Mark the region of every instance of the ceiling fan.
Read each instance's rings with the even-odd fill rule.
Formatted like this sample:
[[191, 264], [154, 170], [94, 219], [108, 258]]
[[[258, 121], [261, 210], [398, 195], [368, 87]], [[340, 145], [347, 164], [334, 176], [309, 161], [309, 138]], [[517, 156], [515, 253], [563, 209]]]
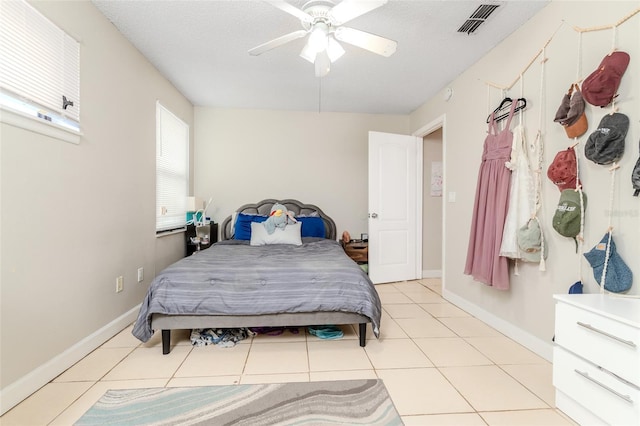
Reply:
[[342, 41], [386, 57], [391, 56], [396, 50], [397, 42], [383, 37], [359, 30], [342, 26], [344, 23], [373, 10], [385, 4], [388, 0], [342, 0], [338, 5], [329, 0], [311, 0], [300, 9], [283, 0], [268, 0], [272, 5], [300, 19], [303, 29], [292, 32], [250, 49], [249, 54], [256, 56], [292, 41], [308, 35], [308, 39], [300, 55], [302, 57], [315, 65], [315, 76], [324, 77], [329, 73], [331, 64], [343, 55], [345, 51], [337, 41]]

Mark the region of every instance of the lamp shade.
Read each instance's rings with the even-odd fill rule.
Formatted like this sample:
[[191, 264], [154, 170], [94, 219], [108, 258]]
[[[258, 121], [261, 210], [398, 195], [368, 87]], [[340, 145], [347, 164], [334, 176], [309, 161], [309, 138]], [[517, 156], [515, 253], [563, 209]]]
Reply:
[[187, 204], [186, 208], [187, 212], [195, 212], [203, 208], [203, 201], [202, 199], [198, 197], [190, 196], [191, 197], [187, 197]]

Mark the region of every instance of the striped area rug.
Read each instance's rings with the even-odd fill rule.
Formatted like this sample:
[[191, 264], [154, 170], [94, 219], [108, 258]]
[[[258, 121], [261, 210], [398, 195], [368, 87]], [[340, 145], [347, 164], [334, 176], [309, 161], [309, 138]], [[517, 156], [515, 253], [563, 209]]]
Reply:
[[220, 425], [384, 425], [399, 425], [403, 424], [381, 380], [347, 380], [334, 381], [198, 387], [110, 390], [77, 421], [76, 425]]

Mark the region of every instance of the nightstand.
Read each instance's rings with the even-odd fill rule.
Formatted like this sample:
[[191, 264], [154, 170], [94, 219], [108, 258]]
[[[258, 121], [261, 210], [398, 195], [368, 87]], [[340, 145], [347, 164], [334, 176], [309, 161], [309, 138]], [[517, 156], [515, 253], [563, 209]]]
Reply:
[[348, 243], [341, 242], [346, 254], [358, 264], [368, 264], [368, 242], [359, 240], [352, 240]]
[[[185, 233], [186, 253], [187, 257], [191, 255], [196, 251], [208, 248], [218, 240], [218, 223], [211, 223], [208, 225], [200, 226], [196, 228], [194, 225], [188, 225]], [[200, 236], [200, 243], [193, 243], [191, 239], [197, 236]]]

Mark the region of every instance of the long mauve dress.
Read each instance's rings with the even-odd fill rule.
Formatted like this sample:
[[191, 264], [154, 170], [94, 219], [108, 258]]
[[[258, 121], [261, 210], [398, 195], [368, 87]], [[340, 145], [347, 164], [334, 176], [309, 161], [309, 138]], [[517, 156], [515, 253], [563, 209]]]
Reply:
[[508, 210], [511, 172], [504, 163], [510, 160], [513, 137], [510, 126], [514, 111], [517, 102], [513, 102], [505, 128], [500, 132], [492, 112], [490, 119], [488, 134], [484, 142], [482, 160], [479, 171], [466, 263], [464, 273], [472, 276], [475, 280], [502, 290], [509, 290], [509, 271], [508, 258], [499, 256], [505, 222]]

